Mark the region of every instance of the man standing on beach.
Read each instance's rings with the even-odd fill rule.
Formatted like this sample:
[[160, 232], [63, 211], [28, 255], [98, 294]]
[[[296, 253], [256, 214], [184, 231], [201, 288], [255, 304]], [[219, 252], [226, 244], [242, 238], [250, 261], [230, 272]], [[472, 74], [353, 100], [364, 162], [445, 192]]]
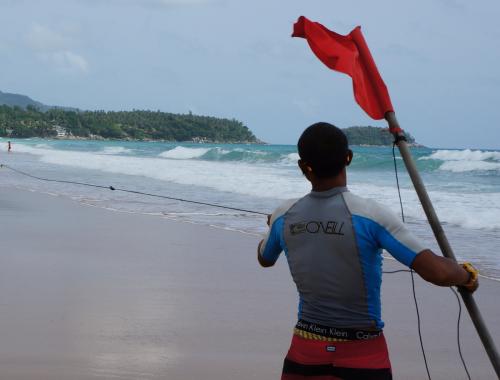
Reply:
[[299, 167], [312, 186], [312, 191], [301, 199], [288, 202], [274, 212], [269, 221], [270, 229], [265, 239], [260, 242], [258, 249], [258, 261], [264, 267], [272, 267], [283, 250], [300, 296], [298, 320], [283, 369], [282, 380], [317, 379], [392, 380], [391, 367], [383, 331], [384, 324], [381, 318], [380, 290], [382, 273], [382, 249], [386, 250], [400, 262], [416, 271], [423, 279], [440, 286], [462, 286], [473, 292], [478, 286], [476, 270], [469, 265], [462, 266], [451, 260], [438, 256], [420, 244], [395, 215], [373, 201], [356, 196], [347, 190], [346, 168], [350, 163], [354, 154], [348, 148], [347, 138], [341, 130], [327, 123], [317, 123], [306, 129], [298, 141]]

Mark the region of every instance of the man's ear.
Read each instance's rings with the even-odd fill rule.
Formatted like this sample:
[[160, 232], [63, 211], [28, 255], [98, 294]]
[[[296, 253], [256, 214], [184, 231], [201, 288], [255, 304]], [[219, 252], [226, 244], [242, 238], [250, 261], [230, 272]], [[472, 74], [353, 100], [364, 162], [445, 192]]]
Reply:
[[299, 161], [298, 159], [298, 165], [304, 175], [306, 175], [312, 173], [312, 169], [307, 163], [300, 159]]
[[353, 155], [353, 151], [349, 149], [348, 150], [346, 160], [346, 166], [349, 166], [352, 161]]

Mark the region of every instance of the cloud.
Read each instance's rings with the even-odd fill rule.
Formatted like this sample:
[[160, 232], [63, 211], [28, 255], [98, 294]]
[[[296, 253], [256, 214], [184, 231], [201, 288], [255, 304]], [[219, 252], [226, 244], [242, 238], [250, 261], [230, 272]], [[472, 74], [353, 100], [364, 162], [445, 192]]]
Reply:
[[304, 116], [311, 117], [317, 115], [319, 111], [319, 106], [318, 102], [314, 99], [293, 99], [292, 103]]
[[88, 72], [88, 64], [87, 60], [83, 57], [69, 50], [65, 50], [63, 51], [59, 51], [48, 53], [43, 53], [39, 56], [46, 62], [53, 65], [57, 68], [66, 71], [73, 71]]
[[74, 43], [71, 38], [54, 31], [45, 26], [38, 24], [34, 24], [27, 34], [26, 39], [28, 45], [35, 53], [40, 60], [56, 68], [64, 71], [79, 72], [87, 72], [89, 67], [87, 60], [80, 54], [74, 52], [72, 46]]
[[83, 3], [93, 3], [97, 5], [127, 5], [131, 6], [164, 7], [174, 7], [195, 6], [200, 5], [213, 4], [222, 1], [220, 0], [77, 0]]
[[149, 1], [157, 3], [160, 5], [168, 5], [166, 6], [173, 5], [177, 6], [188, 5], [194, 5], [207, 4], [212, 2], [214, 1], [208, 0], [151, 0]]
[[458, 0], [438, 0], [438, 4], [439, 3], [443, 6], [448, 9], [457, 10], [465, 10], [466, 6], [467, 5], [463, 2]]
[[67, 46], [70, 42], [67, 38], [53, 31], [46, 27], [39, 24], [34, 24], [31, 28], [26, 38], [29, 45], [34, 49], [44, 51], [49, 50], [56, 51]]

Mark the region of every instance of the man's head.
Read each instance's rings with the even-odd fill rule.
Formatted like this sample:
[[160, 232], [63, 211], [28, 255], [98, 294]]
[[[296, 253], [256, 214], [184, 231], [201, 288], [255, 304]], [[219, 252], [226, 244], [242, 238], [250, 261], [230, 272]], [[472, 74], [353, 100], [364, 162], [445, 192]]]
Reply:
[[352, 152], [348, 147], [348, 142], [344, 133], [338, 128], [328, 123], [321, 122], [312, 125], [303, 132], [298, 142], [298, 150], [300, 158], [299, 165], [301, 169], [308, 179], [312, 182], [313, 179], [321, 180], [332, 179], [344, 173], [344, 168], [351, 163], [352, 156]]

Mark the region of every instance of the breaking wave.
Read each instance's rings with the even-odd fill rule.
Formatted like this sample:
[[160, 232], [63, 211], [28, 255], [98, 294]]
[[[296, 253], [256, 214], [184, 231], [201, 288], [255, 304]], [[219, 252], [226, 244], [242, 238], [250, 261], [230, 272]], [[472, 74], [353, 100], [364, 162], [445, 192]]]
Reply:
[[282, 163], [286, 165], [297, 165], [297, 161], [301, 158], [300, 157], [298, 153], [291, 153], [282, 158]]
[[423, 160], [434, 159], [445, 161], [486, 161], [491, 160], [500, 162], [500, 152], [494, 151], [487, 151], [464, 149], [466, 150], [439, 150], [433, 153], [429, 156], [420, 158]]
[[492, 171], [500, 171], [500, 152], [496, 151], [487, 151], [466, 149], [464, 150], [440, 150], [433, 152], [430, 156], [421, 157], [420, 160], [433, 160], [442, 161], [439, 170], [449, 171], [457, 173], [479, 171], [477, 172]]
[[211, 149], [205, 148], [191, 148], [178, 146], [170, 150], [165, 151], [159, 154], [159, 156], [164, 158], [184, 160], [189, 159], [197, 158], [201, 157], [207, 153]]
[[[132, 154], [102, 154], [102, 151], [76, 151], [40, 148], [31, 145], [17, 144], [16, 151], [38, 155], [41, 162], [71, 167], [134, 176], [138, 176], [235, 194], [277, 199], [284, 199], [298, 197], [307, 192], [309, 187], [298, 169], [292, 169], [298, 158], [297, 153], [260, 152], [256, 154], [245, 149], [201, 148], [177, 146], [154, 156], [145, 157]], [[500, 205], [500, 192], [492, 188], [484, 193], [471, 190], [454, 192], [445, 191], [446, 187], [438, 187], [432, 191], [431, 196], [436, 202], [436, 208], [440, 210], [443, 221], [469, 229], [500, 230], [500, 221], [497, 215]], [[421, 159], [430, 161], [436, 157], [461, 158], [442, 162], [440, 169], [449, 171], [488, 170], [489, 165], [495, 168], [500, 162], [491, 161], [500, 158], [495, 152], [472, 153], [476, 157], [484, 158], [490, 161], [465, 159], [473, 151], [438, 151]], [[387, 185], [381, 179], [372, 185], [370, 183], [382, 174], [379, 170], [370, 175], [357, 174], [359, 179], [353, 182], [352, 187], [358, 194], [375, 199], [391, 207], [393, 203], [393, 185]], [[414, 210], [409, 205], [407, 211], [418, 219], [425, 219], [413, 190], [407, 190], [406, 199], [416, 206]], [[117, 147], [107, 152], [126, 152]], [[233, 155], [240, 155], [238, 160], [234, 159]], [[387, 175], [394, 175], [389, 170]], [[257, 157], [264, 161], [257, 161]]]
[[[19, 145], [17, 151], [37, 155], [43, 163], [61, 165], [104, 172], [146, 177], [158, 180], [168, 181], [184, 185], [193, 185], [225, 192], [238, 194], [281, 199], [302, 194], [307, 191], [308, 186], [299, 175], [282, 174], [279, 167], [256, 165], [244, 162], [218, 162], [199, 160], [184, 159], [180, 157], [192, 157], [195, 152], [199, 156], [204, 154], [200, 150], [208, 150], [199, 148], [173, 149], [176, 159], [164, 159], [166, 152], [160, 157], [140, 157], [129, 155], [103, 155], [98, 152], [88, 152], [37, 148], [27, 145]], [[288, 192], [284, 192], [283, 189], [292, 189]]]
[[109, 147], [104, 147], [99, 153], [103, 154], [112, 155], [128, 154], [133, 153], [133, 150], [131, 149], [120, 146], [107, 146]]
[[264, 163], [282, 166], [290, 166], [295, 165], [299, 157], [297, 153], [288, 153], [250, 149], [246, 149], [237, 147], [233, 148], [211, 147], [205, 148], [177, 146], [170, 149], [159, 153], [158, 157], [177, 160], [218, 161], [241, 163]]

